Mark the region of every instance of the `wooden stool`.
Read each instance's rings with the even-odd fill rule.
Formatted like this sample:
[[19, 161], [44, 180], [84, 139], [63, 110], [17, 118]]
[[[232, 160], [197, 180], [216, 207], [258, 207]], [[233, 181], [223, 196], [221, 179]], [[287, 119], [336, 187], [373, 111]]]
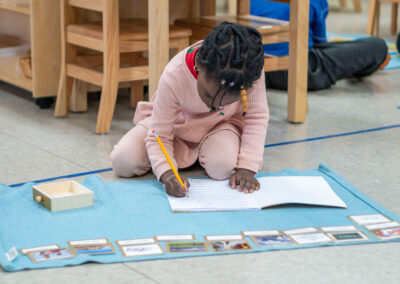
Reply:
[[[302, 122], [306, 120], [307, 104], [307, 93], [308, 37], [308, 1], [306, 3], [295, 0], [291, 0], [290, 22], [277, 20], [269, 18], [248, 15], [249, 11], [249, 0], [238, 0], [238, 15], [229, 16], [204, 16], [192, 18], [179, 19], [174, 22], [175, 25], [190, 28], [192, 31], [191, 41], [197, 41], [204, 38], [217, 25], [225, 21], [227, 21], [255, 28], [261, 33], [263, 44], [268, 44], [282, 42], [289, 42], [289, 56], [281, 57], [276, 57], [264, 56], [264, 71], [289, 70], [288, 91], [288, 111], [287, 116], [289, 121], [294, 122]], [[292, 27], [288, 23], [293, 23]], [[214, 5], [210, 4], [211, 8]]]
[[[139, 65], [148, 62], [139, 55], [144, 51], [148, 51], [148, 29], [147, 20], [134, 19], [119, 21], [119, 15], [118, 0], [98, 0], [94, 1], [80, 0], [62, 0], [61, 9], [62, 39], [62, 65], [55, 114], [58, 117], [67, 115], [73, 87], [74, 79], [93, 84], [102, 88], [96, 128], [96, 133], [105, 133], [109, 131], [117, 97], [118, 86], [120, 82], [131, 82], [131, 90], [135, 101], [142, 99], [143, 95], [142, 81], [149, 78], [148, 65]], [[170, 42], [169, 47], [180, 50], [188, 46], [191, 33], [189, 29], [174, 26], [170, 26]], [[102, 22], [76, 24], [75, 7], [102, 12]], [[76, 47], [83, 47], [101, 53], [89, 55], [79, 55]], [[75, 81], [75, 87], [79, 89], [79, 84]]]
[[[362, 11], [361, 0], [353, 0], [354, 11], [356, 12], [360, 12]], [[346, 5], [346, 0], [340, 0], [340, 5], [341, 7], [345, 7]]]
[[398, 5], [400, 1], [400, 0], [370, 0], [369, 5], [369, 13], [367, 30], [367, 34], [369, 35], [378, 36], [379, 34], [379, 29], [380, 7], [380, 3], [383, 2], [392, 2], [391, 21], [391, 32], [393, 35], [397, 33], [397, 23]]

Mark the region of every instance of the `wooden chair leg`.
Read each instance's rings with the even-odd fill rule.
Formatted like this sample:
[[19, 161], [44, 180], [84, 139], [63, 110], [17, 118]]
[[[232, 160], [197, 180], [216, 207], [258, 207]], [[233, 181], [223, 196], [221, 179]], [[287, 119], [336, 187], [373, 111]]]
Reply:
[[373, 35], [374, 27], [375, 29], [376, 17], [376, 8], [377, 0], [370, 0], [369, 3], [369, 13], [368, 20], [367, 29], [366, 33], [369, 35]]
[[354, 11], [359, 13], [360, 12], [362, 11], [361, 0], [353, 0], [354, 7]]
[[103, 14], [103, 33], [104, 47], [105, 45], [103, 56], [103, 83], [96, 128], [96, 133], [105, 133], [109, 132], [114, 111], [117, 96], [119, 81], [120, 58], [119, 49], [119, 8], [118, 1], [105, 1], [105, 8]]
[[398, 3], [392, 3], [391, 23], [391, 32], [394, 36], [397, 32], [397, 23], [398, 7]]
[[87, 83], [77, 79], [74, 79], [73, 81], [71, 98], [70, 103], [70, 110], [73, 112], [83, 112], [87, 111]]
[[[132, 108], [136, 108], [138, 102], [144, 99], [143, 82], [143, 81], [139, 80], [141, 81], [135, 81], [131, 82], [130, 87], [130, 105]], [[132, 66], [136, 66], [140, 65], [140, 54], [136, 53], [135, 53], [131, 55], [131, 64]]]
[[303, 122], [306, 120], [307, 104], [307, 87], [308, 53], [309, 8], [309, 0], [293, 0], [290, 5], [289, 52], [288, 89], [288, 108], [287, 119], [291, 122]]
[[56, 103], [54, 115], [58, 117], [66, 116], [68, 112], [70, 99], [71, 94], [72, 90], [73, 79], [67, 76], [67, 68], [66, 70], [67, 63], [74, 61], [77, 54], [77, 49], [73, 46], [66, 43], [66, 35], [65, 30], [67, 25], [75, 22], [75, 10], [69, 6], [67, 0], [62, 0], [60, 7], [61, 33], [61, 69]]
[[373, 33], [374, 36], [379, 36], [380, 17], [380, 2], [379, 0], [376, 2], [375, 17], [375, 21]]

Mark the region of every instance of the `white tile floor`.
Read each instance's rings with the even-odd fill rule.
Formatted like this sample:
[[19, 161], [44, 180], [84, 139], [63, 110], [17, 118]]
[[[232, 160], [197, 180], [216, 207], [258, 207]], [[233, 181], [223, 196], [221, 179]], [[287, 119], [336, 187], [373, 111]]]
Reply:
[[[205, 257], [158, 261], [134, 262], [108, 265], [90, 264], [73, 267], [8, 273], [0, 268], [0, 283], [85, 283], [89, 282], [106, 283], [222, 283], [391, 283], [399, 283], [400, 247], [398, 243], [384, 244], [305, 249], [212, 257]], [[0, 82], [0, 183], [11, 184], [106, 168], [110, 167], [108, 156], [113, 146], [132, 126], [131, 121], [134, 112], [129, 108], [127, 91], [121, 91], [110, 133], [106, 135], [94, 135], [98, 103], [95, 95], [90, 95], [89, 112], [71, 114], [65, 119], [53, 118], [53, 109], [41, 110], [34, 105], [30, 94]], [[286, 96], [284, 92], [268, 92], [271, 117], [266, 144], [296, 140], [399, 124], [400, 120], [399, 70], [380, 72], [362, 81], [342, 81], [329, 90], [309, 93], [309, 110], [307, 122], [300, 124], [286, 123]], [[320, 162], [327, 164], [364, 193], [396, 213], [400, 215], [400, 195], [399, 191], [400, 177], [400, 127], [380, 131], [266, 148], [263, 171], [276, 171], [286, 168], [307, 169], [316, 168]], [[333, 7], [328, 20], [328, 31], [335, 33], [365, 33], [368, 5], [364, 0], [362, 15], [352, 12], [350, 0], [348, 9], [342, 10]], [[389, 33], [389, 25], [390, 5], [386, 3], [382, 10], [381, 35], [388, 39], [395, 39]], [[183, 172], [187, 176], [205, 175], [199, 167]], [[117, 179], [110, 171], [99, 175], [110, 180]], [[332, 5], [337, 7], [339, 1], [330, 1]], [[155, 178], [149, 174], [143, 178]]]

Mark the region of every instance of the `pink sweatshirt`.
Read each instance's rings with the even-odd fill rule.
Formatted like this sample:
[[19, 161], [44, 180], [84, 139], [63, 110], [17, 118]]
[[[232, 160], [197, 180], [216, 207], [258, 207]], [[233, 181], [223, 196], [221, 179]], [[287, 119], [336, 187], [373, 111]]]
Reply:
[[202, 140], [210, 134], [223, 129], [231, 130], [241, 136], [241, 142], [237, 167], [257, 172], [262, 167], [263, 154], [269, 116], [266, 94], [264, 71], [259, 79], [253, 83], [252, 89], [247, 90], [248, 110], [246, 116], [242, 116], [243, 110], [241, 100], [224, 107], [224, 115], [220, 115], [219, 111], [210, 112], [210, 108], [201, 100], [197, 90], [197, 81], [191, 73], [185, 61], [188, 47], [174, 57], [165, 68], [160, 78], [158, 88], [150, 102], [139, 102], [134, 119], [135, 124], [141, 124], [150, 130], [146, 139], [146, 147], [154, 174], [160, 179], [163, 173], [171, 169], [165, 157], [152, 133], [154, 129], [158, 134], [175, 165], [181, 168], [188, 167], [195, 163], [199, 155], [199, 150]]

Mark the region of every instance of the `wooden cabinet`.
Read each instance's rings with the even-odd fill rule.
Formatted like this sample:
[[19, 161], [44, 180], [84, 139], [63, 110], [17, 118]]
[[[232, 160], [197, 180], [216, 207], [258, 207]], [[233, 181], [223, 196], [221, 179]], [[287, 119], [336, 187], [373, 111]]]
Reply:
[[56, 96], [58, 85], [60, 69], [60, 33], [59, 4], [59, 0], [0, 0], [0, 34], [5, 34], [17, 36], [30, 45], [31, 67], [32, 75], [31, 79], [26, 77], [20, 66], [20, 58], [27, 55], [12, 55], [0, 56], [0, 80], [15, 85], [31, 92], [34, 98], [40, 98], [50, 96]]

